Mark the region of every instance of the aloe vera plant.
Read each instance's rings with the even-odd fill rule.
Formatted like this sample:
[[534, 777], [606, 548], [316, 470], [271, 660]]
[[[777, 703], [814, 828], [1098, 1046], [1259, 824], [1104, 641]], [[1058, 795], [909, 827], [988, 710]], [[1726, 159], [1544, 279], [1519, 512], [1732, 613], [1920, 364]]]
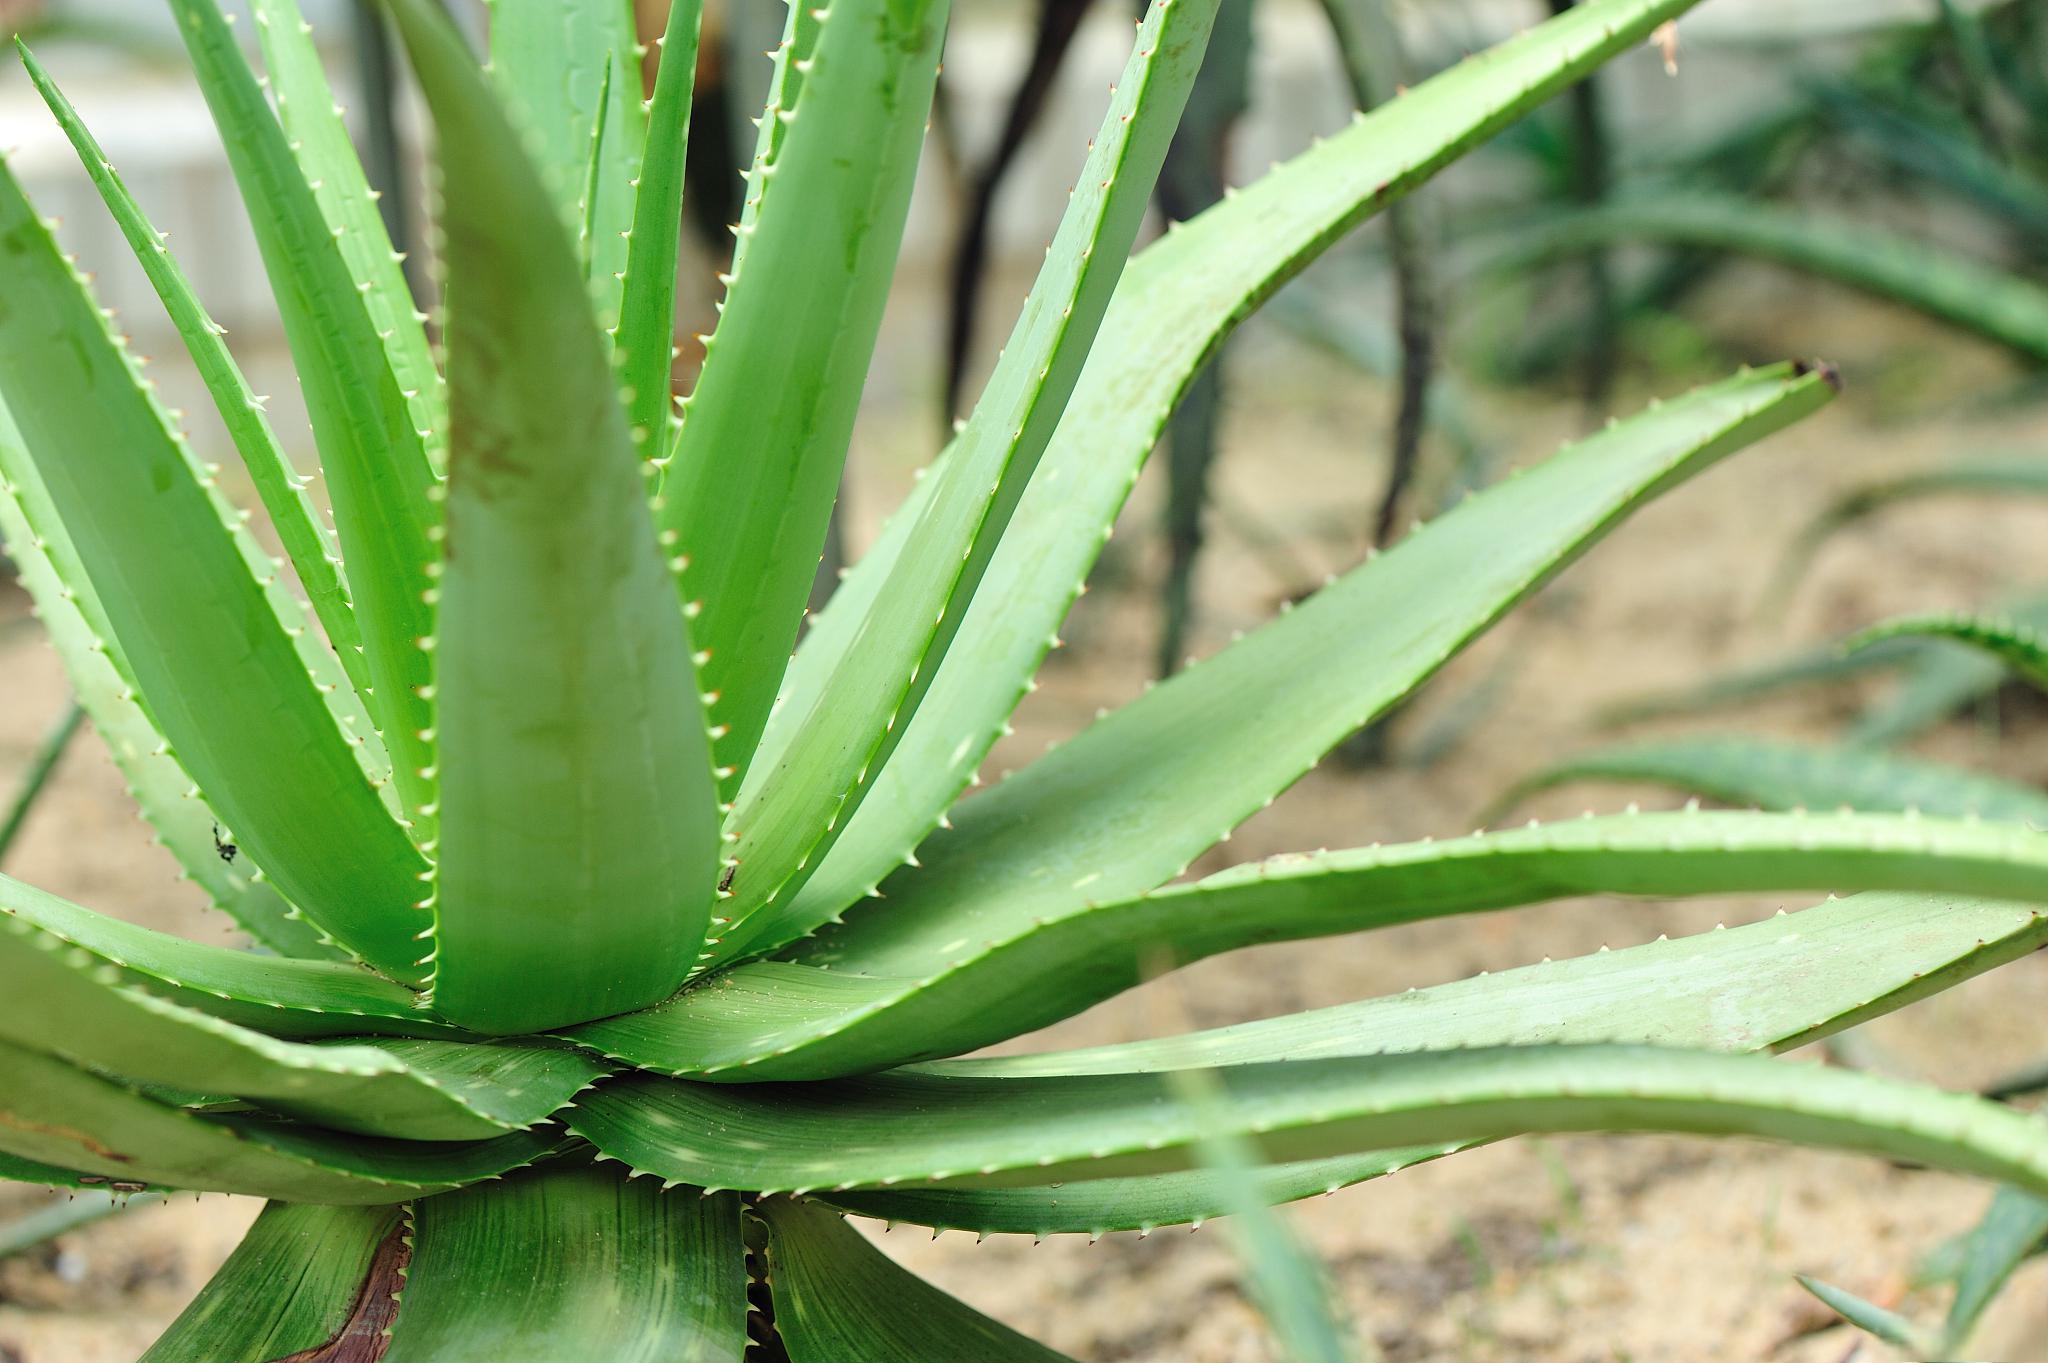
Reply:
[[[1175, 399], [1233, 324], [1348, 228], [1687, 6], [1686, 0], [1593, 0], [1410, 91], [1134, 257], [1129, 255], [1218, 1], [1155, 0], [1006, 353], [966, 426], [791, 654], [877, 331], [938, 66], [944, 0], [840, 0], [790, 11], [705, 371], [680, 406], [668, 389], [680, 181], [698, 6], [674, 4], [651, 103], [631, 97], [628, 7], [502, 0], [486, 74], [432, 0], [390, 0], [438, 130], [446, 360], [429, 344], [293, 0], [254, 0], [269, 98], [214, 0], [169, 0], [245, 194], [305, 392], [335, 524], [318, 519], [216, 328], [88, 132], [32, 57], [28, 66], [180, 329], [276, 529], [292, 573], [260, 552], [10, 173], [0, 173], [0, 527], [87, 713], [168, 849], [265, 952], [186, 943], [0, 877], [0, 1177], [59, 1186], [239, 1191], [272, 1203], [149, 1360], [387, 1359], [1042, 1359], [1056, 1356], [897, 1269], [838, 1214], [1030, 1235], [1170, 1224], [1324, 1191], [1524, 1131], [1643, 1130], [1752, 1135], [1916, 1160], [2048, 1195], [2048, 1130], [1999, 1104], [1763, 1058], [2025, 954], [2047, 942], [2048, 847], [2024, 827], [1882, 816], [1670, 815], [1284, 859], [1172, 885], [1190, 863], [1648, 499], [1829, 401], [1833, 374], [1803, 363], [1746, 371], [1623, 421], [1485, 493], [981, 795], [959, 799], [1020, 698]], [[1136, 985], [1153, 962], [1587, 893], [1666, 895], [1762, 888], [1881, 890], [1761, 924], [1235, 1028], [1092, 1050], [959, 1059]]]

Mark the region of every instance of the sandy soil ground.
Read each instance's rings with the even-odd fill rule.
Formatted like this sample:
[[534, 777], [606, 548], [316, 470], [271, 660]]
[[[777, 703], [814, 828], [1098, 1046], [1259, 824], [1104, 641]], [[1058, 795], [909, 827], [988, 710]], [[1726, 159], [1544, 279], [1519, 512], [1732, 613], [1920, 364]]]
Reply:
[[[2040, 444], [2040, 421], [2028, 413], [1925, 416], [2002, 380], [1997, 361], [1819, 294], [1792, 299], [1771, 279], [1721, 299], [1722, 331], [1742, 347], [1753, 305], [1773, 302], [1755, 357], [1809, 351], [1847, 335], [1850, 399], [1653, 507], [1450, 668], [1394, 732], [1394, 764], [1362, 772], [1326, 765], [1203, 861], [1196, 871], [1281, 851], [1464, 832], [1481, 806], [1524, 769], [1588, 741], [1585, 718], [1601, 704], [1908, 608], [1965, 605], [2048, 576], [2048, 506], [1957, 502], [1902, 510], [1830, 548], [1781, 629], [1762, 628], [1753, 609], [1776, 546], [1835, 488], [1935, 458]], [[1679, 1140], [1575, 1138], [1510, 1142], [1300, 1205], [1290, 1218], [1328, 1262], [1345, 1305], [1388, 1359], [1839, 1363], [1857, 1346], [1791, 1283], [1805, 1271], [1929, 1317], [1946, 1303], [1908, 1289], [1915, 1254], [1972, 1223], [1990, 1190], [1959, 1179], [1811, 1152]], [[1282, 598], [1356, 562], [1378, 478], [1378, 388], [1271, 335], [1247, 344], [1220, 483], [1237, 516], [1284, 535], [1297, 562], [1283, 567], [1226, 525], [1202, 571], [1199, 653], [1270, 616]], [[893, 1232], [881, 1243], [952, 1291], [1089, 1363], [1254, 1363], [1273, 1355], [1242, 1293], [1226, 1229], [1042, 1243]], [[1755, 918], [1798, 898], [1662, 904], [1580, 901], [1315, 945], [1268, 948], [1206, 963], [1032, 1038], [1031, 1047], [1124, 1039], [1152, 1031], [1166, 990], [1176, 1014], [1205, 1027]], [[197, 1289], [256, 1209], [244, 1199], [182, 1199], [110, 1221], [0, 1266], [0, 1362], [81, 1363], [131, 1359]], [[202, 912], [126, 805], [117, 776], [88, 735], [73, 753], [8, 871], [99, 909], [218, 942], [228, 929]], [[1142, 687], [1152, 651], [1156, 489], [1147, 480], [1097, 582], [994, 767], [1012, 766]], [[2036, 957], [1874, 1026], [1874, 1039], [1905, 1067], [1955, 1085], [1982, 1079], [2036, 1054], [2046, 963]], [[0, 790], [61, 706], [62, 682], [51, 654], [25, 629], [1, 641]], [[930, 422], [897, 403], [864, 430], [855, 506], [866, 523], [901, 482]], [[2048, 1358], [2048, 1271], [2032, 1271], [2002, 1302], [1983, 1334], [1985, 1358]], [[2048, 781], [2048, 741], [1958, 723], [1921, 747], [2027, 779]], [[1853, 691], [1763, 704], [1712, 726], [1817, 735], [1841, 720]], [[1539, 459], [1579, 420], [1568, 405], [1483, 412], [1512, 460]], [[1527, 811], [1548, 816], [1669, 796], [1607, 789], [1555, 792]], [[1463, 715], [1463, 734], [1427, 768], [1401, 760]], [[41, 1197], [7, 1192], [0, 1210]]]

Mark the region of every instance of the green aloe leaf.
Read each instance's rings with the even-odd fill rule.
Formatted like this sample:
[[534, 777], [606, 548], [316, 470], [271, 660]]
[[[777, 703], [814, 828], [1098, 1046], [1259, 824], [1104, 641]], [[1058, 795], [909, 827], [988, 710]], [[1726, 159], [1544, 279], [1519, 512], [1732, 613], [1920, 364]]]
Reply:
[[776, 1198], [758, 1208], [769, 1227], [768, 1258], [776, 1325], [792, 1363], [895, 1363], [908, 1359], [951, 1359], [983, 1363], [1073, 1363], [1067, 1358], [976, 1311], [900, 1267], [832, 1212], [804, 1202]]
[[[786, 907], [870, 786], [938, 668], [1073, 389], [1141, 222], [1158, 170], [1201, 61], [1218, 0], [1157, 0], [1148, 7], [1131, 56], [1039, 276], [987, 388], [932, 484], [905, 549], [866, 611], [828, 690], [793, 721], [790, 740], [753, 790], [742, 790], [730, 820], [737, 870], [722, 954], [729, 956], [755, 941], [777, 942], [791, 936]], [[748, 247], [747, 266], [754, 265], [759, 241]]]
[[[2048, 917], [2009, 903], [1873, 894], [1836, 901], [1744, 926], [1501, 972], [1404, 993], [1229, 1027], [1133, 1043], [929, 1066], [938, 1073], [1009, 1075], [1109, 1073], [1322, 1058], [1414, 1049], [1610, 1041], [1742, 1051], [1790, 1048], [1894, 1010], [2034, 951], [2048, 940]], [[1228, 1193], [1205, 1171], [1026, 1188], [899, 1188], [830, 1194], [835, 1204], [869, 1215], [988, 1233], [1091, 1233], [1199, 1221], [1228, 1211]], [[1463, 1148], [1455, 1142], [1276, 1167], [1260, 1174], [1263, 1194], [1277, 1202], [1324, 1193]]]
[[1982, 1219], [1963, 1242], [1963, 1260], [1955, 1297], [1942, 1328], [1944, 1355], [1964, 1349], [1984, 1312], [2016, 1271], [2048, 1238], [2048, 1200], [2007, 1187], [1996, 1194]]
[[1033, 921], [1144, 892], [1180, 874], [1194, 858], [1304, 774], [1337, 742], [1391, 706], [1649, 498], [1824, 404], [1833, 392], [1824, 374], [1778, 365], [1700, 389], [1596, 435], [1476, 497], [1219, 654], [1164, 683], [954, 812], [951, 827], [919, 848], [918, 864], [886, 882], [886, 901], [791, 949], [792, 958], [816, 966], [856, 957], [877, 973], [925, 974], [954, 958], [953, 941], [1002, 940]]
[[172, 1107], [50, 1057], [0, 1042], [0, 1148], [20, 1157], [130, 1182], [196, 1191], [227, 1190], [287, 1200], [339, 1205], [380, 1205], [496, 1177], [552, 1154], [565, 1143], [556, 1133], [518, 1132], [480, 1141], [408, 1142], [334, 1133], [267, 1118], [237, 1117], [207, 1118]]
[[323, 1349], [359, 1321], [372, 1337], [387, 1324], [403, 1277], [405, 1216], [401, 1207], [330, 1207], [274, 1203], [266, 1207], [227, 1262], [139, 1363], [269, 1363]]
[[[591, 221], [590, 293], [597, 315], [607, 328], [617, 325], [635, 215], [635, 190], [648, 140], [648, 112], [640, 96], [640, 55], [632, 0], [489, 0], [491, 73], [517, 125], [560, 222]], [[600, 120], [606, 130], [593, 177], [591, 154]]]
[[[238, 846], [234, 858], [223, 854], [234, 834], [222, 830], [218, 815], [194, 792], [195, 784], [139, 702], [132, 681], [116, 671], [116, 649], [103, 644], [88, 618], [86, 607], [99, 614], [97, 599], [83, 574], [69, 582], [59, 573], [59, 552], [71, 547], [6, 407], [0, 403], [0, 535], [79, 701], [109, 752], [141, 814], [190, 880], [258, 942], [288, 957], [355, 958], [283, 898]], [[287, 632], [310, 633], [289, 594], [273, 584], [267, 594]], [[369, 728], [359, 710], [337, 711], [345, 726], [352, 715], [361, 731]], [[347, 688], [338, 684], [328, 695], [331, 710]]]
[[1451, 840], [1279, 857], [1133, 898], [1088, 904], [1016, 925], [1007, 936], [952, 940], [934, 954], [899, 950], [873, 962], [855, 952], [832, 959], [829, 969], [774, 961], [742, 965], [649, 1011], [587, 1025], [569, 1034], [585, 1044], [664, 1072], [742, 1080], [833, 1077], [971, 1049], [1057, 1021], [1140, 983], [1165, 961], [1177, 965], [1258, 943], [1332, 935], [1586, 894], [1689, 895], [1776, 889], [1918, 889], [2048, 902], [2048, 836], [2020, 827], [1902, 817], [1689, 812], [1579, 820]]
[[411, 1259], [384, 1363], [492, 1363], [515, 1358], [536, 1363], [740, 1363], [746, 1344], [746, 1280], [738, 1198], [675, 1190], [588, 1168], [532, 1171], [497, 1183], [421, 1201], [412, 1210]]
[[[1128, 266], [1093, 346], [1079, 384], [949, 650], [890, 762], [784, 916], [791, 936], [831, 919], [905, 862], [971, 780], [1048, 650], [1171, 411], [1208, 356], [1243, 318], [1348, 231], [1562, 88], [1689, 8], [1693, 0], [1593, 0], [1426, 81], [1145, 248]], [[790, 746], [798, 719], [834, 687], [835, 669], [910, 540], [936, 485], [925, 478], [814, 623], [797, 655], [756, 767], [771, 770]]]
[[416, 993], [358, 967], [333, 961], [288, 959], [205, 945], [98, 914], [11, 878], [0, 875], [0, 915], [61, 939], [99, 962], [119, 968], [124, 982], [197, 1011], [277, 1036], [307, 1038], [390, 1033], [428, 1037], [448, 1035], [454, 1030], [421, 1005]]
[[434, 648], [436, 721], [442, 761], [442, 832], [437, 851], [432, 997], [447, 1016], [478, 1030], [506, 1033], [562, 1024], [648, 1005], [674, 991], [703, 945], [719, 868], [718, 799], [689, 637], [646, 503], [644, 463], [634, 451], [569, 238], [502, 110], [451, 23], [433, 7], [407, 0], [395, 8], [438, 127], [446, 209], [452, 440]]
[[73, 145], [180, 334], [239, 452], [318, 621], [358, 693], [370, 686], [362, 652], [362, 642], [337, 551], [269, 424], [268, 419], [222, 338], [224, 333], [207, 315], [176, 261], [76, 112], [26, 46], [16, 42], [26, 69]]
[[2036, 688], [2048, 688], [2048, 643], [2031, 627], [2013, 620], [1966, 614], [1908, 616], [1884, 622], [1851, 638], [1842, 647], [1851, 654], [1895, 638], [1926, 638], [1951, 640], [1990, 655]]
[[1713, 736], [1641, 742], [1582, 753], [1524, 778], [1494, 806], [1504, 811], [1536, 791], [1586, 779], [1664, 785], [1723, 801], [1777, 809], [1853, 809], [1873, 812], [1914, 810], [1931, 815], [2009, 820], [2048, 828], [2048, 796], [2032, 788], [1962, 768], [1858, 746], [1815, 745], [1773, 740]]
[[1951, 251], [1866, 224], [1829, 220], [1804, 209], [1775, 206], [1749, 199], [1688, 192], [1636, 196], [1520, 229], [1499, 263], [1502, 268], [1522, 268], [1539, 261], [1615, 244], [1646, 243], [1728, 252], [1754, 257], [1829, 279], [1989, 339], [2035, 362], [2048, 361], [2048, 291], [2024, 278], [1976, 263]]
[[1937, 1346], [1915, 1322], [1895, 1312], [1879, 1306], [1845, 1290], [1806, 1275], [1795, 1275], [1796, 1279], [1808, 1292], [1853, 1325], [1917, 1357], [1932, 1359], [1937, 1356]]
[[[657, 505], [665, 535], [686, 562], [679, 581], [704, 659], [704, 681], [721, 734], [717, 750], [730, 795], [755, 747], [797, 635], [833, 504], [901, 242], [933, 94], [949, 5], [946, 0], [838, 0], [822, 9], [792, 104], [772, 116], [783, 128], [772, 153], [775, 170], [753, 211], [697, 385], [683, 406], [683, 424]], [[641, 352], [660, 347], [662, 390], [666, 394], [668, 312], [645, 326]]]
[[56, 724], [51, 727], [35, 751], [0, 822], [0, 862], [4, 862], [7, 853], [18, 838], [71, 742], [85, 719], [85, 710], [74, 700], [68, 704]]
[[[1291, 1162], [1414, 1144], [1492, 1139], [1540, 1132], [1632, 1131], [1751, 1136], [1909, 1160], [2013, 1184], [2031, 1192], [2048, 1191], [2048, 1122], [1984, 1100], [1850, 1072], [1762, 1057], [1627, 1045], [1539, 1045], [1301, 1060], [1218, 1069], [1232, 1124], [1211, 1134], [1245, 1136], [1265, 1163]], [[1161, 1075], [1140, 1073], [1004, 1077], [907, 1072], [813, 1084], [712, 1085], [645, 1075], [618, 1080], [593, 1090], [566, 1118], [573, 1130], [633, 1169], [681, 1181], [767, 1192], [927, 1182], [998, 1186], [1172, 1171], [1190, 1167], [1202, 1123]]]
[[342, 109], [327, 80], [317, 43], [295, 0], [252, 0], [251, 5], [278, 115], [292, 143], [291, 148], [331, 230], [373, 326], [382, 341], [386, 364], [404, 397], [433, 469], [444, 468], [447, 442], [447, 395], [425, 331], [426, 316], [417, 306], [378, 204], [380, 192], [371, 187], [350, 135]]
[[646, 457], [665, 457], [677, 423], [671, 386], [674, 345], [676, 290], [685, 167], [702, 20], [702, 0], [671, 0], [648, 117], [648, 135], [637, 187], [616, 344], [618, 372], [632, 422], [632, 438]]
[[[393, 779], [421, 844], [432, 841], [431, 712], [425, 695], [430, 661], [420, 642], [431, 633], [431, 612], [424, 599], [431, 529], [437, 519], [429, 500], [435, 477], [407, 398], [388, 362], [379, 324], [349, 268], [338, 239], [216, 0], [171, 0], [171, 5], [246, 201], [294, 359], [318, 445], [373, 687], [365, 698], [394, 759]], [[413, 973], [414, 960], [378, 965]]]
[[0, 959], [15, 1006], [0, 1019], [0, 1038], [100, 1073], [187, 1093], [234, 1097], [336, 1130], [415, 1140], [475, 1140], [537, 1125], [605, 1073], [604, 1067], [575, 1052], [518, 1045], [426, 1040], [315, 1046], [280, 1040], [152, 996], [124, 982], [120, 972], [17, 917], [0, 919]]
[[1743, 707], [1758, 698], [1798, 687], [1836, 682], [1880, 668], [1911, 664], [1929, 654], [1930, 646], [1918, 640], [1900, 639], [1845, 655], [1839, 642], [1798, 649], [1761, 662], [1686, 681], [1669, 689], [1634, 696], [1599, 709], [1596, 722], [1603, 726], [1619, 726], [1650, 719]]
[[0, 1260], [46, 1244], [57, 1238], [101, 1221], [134, 1205], [146, 1206], [163, 1199], [159, 1194], [118, 1194], [99, 1189], [88, 1188], [78, 1190], [59, 1200], [0, 1224]]
[[171, 426], [12, 176], [0, 172], [0, 249], [6, 256], [7, 310], [0, 317], [0, 395], [16, 420], [54, 509], [88, 575], [135, 681], [174, 754], [240, 841], [300, 911], [380, 968], [417, 979], [421, 860], [363, 772], [302, 659]]

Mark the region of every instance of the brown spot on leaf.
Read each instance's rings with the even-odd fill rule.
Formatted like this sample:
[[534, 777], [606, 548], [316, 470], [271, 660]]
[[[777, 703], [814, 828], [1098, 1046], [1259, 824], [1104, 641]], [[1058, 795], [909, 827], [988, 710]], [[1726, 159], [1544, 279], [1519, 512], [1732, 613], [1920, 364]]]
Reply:
[[412, 1250], [406, 1238], [410, 1217], [401, 1218], [379, 1246], [361, 1290], [342, 1329], [325, 1344], [278, 1359], [272, 1363], [377, 1363], [387, 1352], [400, 1305], [398, 1297]]

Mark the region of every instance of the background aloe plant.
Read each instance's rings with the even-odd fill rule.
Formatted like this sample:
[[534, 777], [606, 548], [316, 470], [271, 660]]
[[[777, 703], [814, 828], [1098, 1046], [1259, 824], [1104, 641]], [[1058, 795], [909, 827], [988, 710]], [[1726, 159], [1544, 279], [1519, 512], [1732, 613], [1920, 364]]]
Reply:
[[[1046, 650], [1169, 410], [1230, 328], [1331, 242], [1518, 115], [1687, 9], [1686, 0], [1594, 0], [1421, 85], [1133, 256], [1129, 254], [1218, 11], [1218, 0], [1155, 0], [1005, 355], [961, 432], [792, 653], [879, 324], [937, 72], [944, 0], [845, 0], [790, 11], [705, 371], [680, 406], [669, 391], [676, 251], [698, 7], [674, 5], [651, 103], [636, 98], [627, 7], [501, 3], [486, 73], [429, 0], [391, 0], [439, 134], [445, 357], [429, 341], [293, 0], [255, 0], [269, 98], [213, 0], [170, 0], [247, 200], [308, 400], [334, 527], [317, 516], [223, 340], [105, 157], [31, 57], [28, 63], [205, 375], [292, 569], [258, 549], [12, 176], [0, 173], [1, 529], [81, 699], [167, 847], [267, 952], [214, 948], [153, 933], [0, 877], [0, 1176], [57, 1185], [237, 1191], [273, 1199], [243, 1246], [148, 1357], [263, 1362], [366, 1340], [386, 1360], [740, 1358], [827, 1360], [1054, 1356], [896, 1268], [837, 1214], [1034, 1235], [1168, 1224], [1321, 1192], [1524, 1131], [1651, 1130], [1761, 1136], [1912, 1159], [2048, 1194], [2048, 1130], [1997, 1103], [1747, 1055], [1818, 1038], [2036, 949], [2048, 850], [2021, 826], [1870, 815], [1651, 815], [1289, 858], [1174, 884], [1192, 861], [1650, 498], [1828, 402], [1835, 376], [1807, 363], [1753, 369], [1648, 409], [1494, 487], [990, 790], [960, 801]], [[1514, 906], [1574, 893], [1689, 894], [1757, 888], [1883, 890], [1759, 924], [1227, 1029], [1077, 1051], [956, 1059], [1127, 990], [1152, 970], [1249, 945]]]

